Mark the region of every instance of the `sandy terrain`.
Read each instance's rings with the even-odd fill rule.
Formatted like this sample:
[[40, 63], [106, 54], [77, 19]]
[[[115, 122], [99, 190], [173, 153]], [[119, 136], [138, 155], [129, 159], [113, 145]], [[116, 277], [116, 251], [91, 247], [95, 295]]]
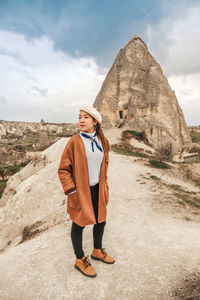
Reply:
[[[172, 190], [168, 188], [168, 184], [180, 184], [186, 191], [195, 193], [199, 197], [199, 189], [193, 185], [163, 171], [149, 167], [146, 160], [121, 155], [111, 152], [108, 174], [110, 191], [110, 199], [108, 205], [108, 211], [107, 222], [104, 233], [103, 245], [109, 254], [115, 258], [116, 264], [109, 265], [90, 259], [97, 272], [97, 277], [89, 278], [84, 276], [74, 268], [75, 258], [72, 247], [70, 235], [71, 221], [65, 212], [66, 206], [61, 204], [61, 199], [54, 198], [55, 206], [54, 212], [46, 216], [47, 223], [52, 225], [33, 238], [16, 246], [12, 245], [0, 254], [0, 299], [4, 300], [55, 299], [79, 299], [83, 300], [94, 299], [104, 300], [121, 299], [135, 299], [149, 300], [181, 299], [175, 296], [174, 291], [179, 285], [181, 281], [189, 277], [191, 273], [200, 271], [200, 258], [199, 254], [200, 240], [200, 210], [186, 206], [180, 205]], [[85, 255], [91, 254], [93, 244], [92, 235], [92, 224], [84, 228], [83, 241]], [[54, 179], [60, 196], [62, 192], [58, 180]], [[152, 175], [160, 178], [160, 180], [152, 179]], [[51, 166], [56, 169], [58, 161]], [[113, 141], [118, 138], [113, 135]], [[43, 213], [40, 220], [44, 218]]]

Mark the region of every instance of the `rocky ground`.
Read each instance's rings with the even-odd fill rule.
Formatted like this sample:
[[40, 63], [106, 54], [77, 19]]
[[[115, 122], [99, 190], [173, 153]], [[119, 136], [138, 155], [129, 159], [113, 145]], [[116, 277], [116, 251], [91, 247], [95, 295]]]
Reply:
[[[115, 264], [109, 265], [90, 259], [97, 272], [97, 278], [87, 278], [74, 268], [75, 259], [70, 238], [71, 221], [66, 213], [66, 204], [56, 172], [61, 154], [67, 140], [63, 138], [42, 153], [43, 156], [21, 173], [16, 175], [10, 184], [15, 192], [8, 197], [3, 197], [0, 210], [1, 215], [0, 226], [1, 231], [0, 238], [2, 247], [0, 257], [0, 300], [50, 299], [140, 299], [145, 300], [164, 299], [200, 299], [200, 259], [199, 255], [200, 239], [200, 210], [199, 206], [200, 190], [192, 181], [185, 178], [176, 164], [169, 170], [161, 170], [150, 167], [147, 159], [126, 156], [110, 152], [110, 162], [108, 172], [108, 179], [110, 190], [107, 221], [104, 233], [103, 246], [116, 260]], [[84, 228], [83, 243], [85, 254], [90, 255], [93, 246], [92, 233], [92, 224]], [[118, 142], [118, 136], [113, 133], [110, 134], [112, 143]]]

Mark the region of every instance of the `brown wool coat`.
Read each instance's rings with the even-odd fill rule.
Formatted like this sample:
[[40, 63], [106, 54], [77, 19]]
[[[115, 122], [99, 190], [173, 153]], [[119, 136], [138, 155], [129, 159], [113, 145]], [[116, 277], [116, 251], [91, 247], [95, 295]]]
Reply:
[[[87, 159], [84, 144], [81, 137], [79, 133], [77, 133], [69, 139], [64, 149], [63, 153], [61, 157], [60, 164], [58, 170], [58, 175], [63, 188], [64, 192], [67, 196], [67, 212], [70, 216], [70, 219], [80, 226], [83, 226], [91, 224], [96, 224], [96, 220], [93, 208], [91, 194], [90, 190], [89, 175]], [[99, 185], [99, 195], [98, 218], [99, 223], [106, 221], [107, 211], [107, 206], [109, 199], [109, 188], [107, 182], [107, 174], [109, 159], [109, 152], [104, 151], [104, 155], [102, 163], [100, 172]], [[76, 192], [70, 194], [68, 193], [76, 189]], [[109, 145], [107, 138], [105, 142]]]

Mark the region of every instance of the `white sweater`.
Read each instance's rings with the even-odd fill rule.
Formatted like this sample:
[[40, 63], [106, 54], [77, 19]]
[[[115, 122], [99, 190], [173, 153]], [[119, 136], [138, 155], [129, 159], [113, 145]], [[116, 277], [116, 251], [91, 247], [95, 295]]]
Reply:
[[[95, 142], [93, 142], [94, 149], [94, 153], [92, 150], [92, 146], [91, 144], [92, 140], [88, 138], [83, 137], [81, 134], [81, 133], [85, 133], [90, 136], [93, 137], [95, 133], [95, 130], [93, 133], [89, 133], [80, 131], [80, 135], [83, 141], [85, 147], [87, 160], [88, 164], [89, 176], [90, 186], [96, 185], [99, 181], [100, 171], [103, 158], [104, 154], [104, 152], [101, 152], [97, 147]], [[95, 139], [101, 147], [103, 149], [97, 136], [96, 135]]]
[[[81, 135], [81, 133], [84, 133], [92, 137], [94, 136], [95, 132], [91, 133], [80, 131], [80, 135], [83, 141], [85, 148], [88, 166], [89, 174], [89, 178], [90, 186], [96, 185], [99, 181], [101, 166], [104, 154], [104, 151], [101, 152], [97, 147], [95, 142], [93, 142], [94, 149], [94, 153], [92, 150], [92, 146], [91, 144], [92, 140]], [[98, 139], [96, 135], [95, 139], [97, 140], [99, 147], [100, 145], [103, 151], [103, 149], [102, 144], [101, 144], [99, 139]], [[71, 192], [74, 193], [75, 191]]]

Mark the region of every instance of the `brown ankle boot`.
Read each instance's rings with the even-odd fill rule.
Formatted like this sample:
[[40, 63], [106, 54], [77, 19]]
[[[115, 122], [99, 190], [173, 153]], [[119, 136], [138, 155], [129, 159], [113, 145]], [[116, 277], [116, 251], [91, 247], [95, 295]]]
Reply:
[[91, 258], [96, 260], [100, 260], [104, 262], [104, 263], [113, 264], [115, 262], [114, 258], [110, 256], [106, 253], [105, 248], [97, 249], [94, 248], [91, 255]]
[[83, 258], [77, 259], [76, 258], [75, 268], [85, 275], [86, 276], [91, 277], [95, 277], [97, 274], [95, 270], [92, 266], [89, 260], [88, 255], [86, 256], [81, 257]]

